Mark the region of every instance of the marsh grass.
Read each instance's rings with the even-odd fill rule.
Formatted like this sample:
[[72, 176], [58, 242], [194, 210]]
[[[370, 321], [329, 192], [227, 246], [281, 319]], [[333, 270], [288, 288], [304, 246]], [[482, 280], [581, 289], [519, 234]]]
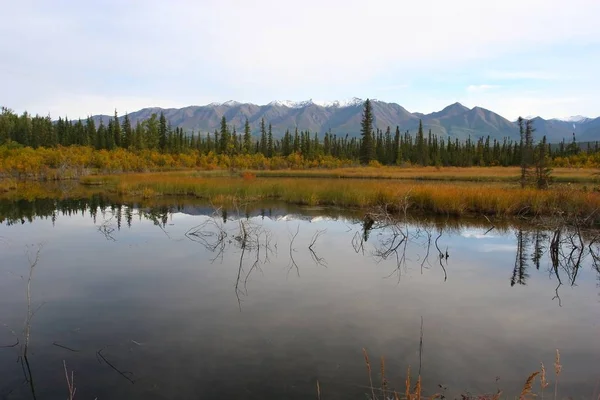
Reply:
[[410, 211], [452, 216], [481, 215], [508, 217], [554, 216], [585, 217], [600, 209], [600, 193], [581, 189], [572, 185], [555, 185], [549, 190], [522, 189], [513, 184], [498, 182], [441, 182], [306, 178], [261, 178], [252, 174], [212, 177], [186, 172], [150, 173], [87, 177], [81, 182], [85, 185], [101, 185], [102, 191], [123, 196], [135, 196], [146, 198], [157, 196], [188, 196], [207, 200], [218, 205], [226, 205], [241, 201], [246, 202], [266, 200], [277, 200], [299, 205], [314, 206], [331, 206], [364, 209], [384, 206], [390, 212]]
[[[520, 175], [520, 167], [393, 167], [351, 167], [331, 169], [285, 170], [268, 170], [252, 171], [258, 177], [284, 178], [288, 177], [305, 178], [367, 179], [406, 180], [426, 181], [469, 182], [518, 182]], [[552, 176], [555, 183], [600, 183], [600, 170], [592, 168], [553, 168]]]
[[[374, 387], [371, 364], [367, 351], [364, 347], [362, 351], [367, 370], [367, 375], [369, 383], [369, 388], [370, 393], [364, 395], [370, 400], [417, 400], [426, 399], [433, 400], [439, 398], [447, 398], [443, 393], [436, 393], [429, 395], [423, 394], [422, 377], [418, 374], [414, 389], [411, 384], [411, 369], [408, 367], [404, 384], [404, 391], [403, 396], [396, 390], [390, 387], [385, 372], [385, 360], [381, 356], [381, 382], [380, 387]], [[524, 400], [531, 399], [538, 396], [533, 389], [538, 375], [540, 380], [541, 394], [543, 399], [543, 391], [549, 384], [546, 379], [545, 368], [541, 362], [541, 370], [532, 372], [527, 378], [518, 396], [519, 400]], [[459, 396], [463, 400], [499, 400], [504, 392], [498, 388], [495, 394], [480, 394], [476, 395], [464, 393]], [[555, 362], [556, 384], [562, 368], [560, 364], [560, 355], [557, 349]], [[318, 399], [321, 400], [321, 390], [318, 380], [317, 385]], [[555, 400], [557, 395], [555, 388]]]
[[549, 189], [520, 188], [516, 184], [505, 182], [473, 182], [463, 181], [443, 182], [372, 179], [288, 178], [262, 178], [257, 174], [248, 172], [207, 175], [203, 173], [184, 171], [172, 172], [85, 176], [80, 181], [48, 186], [41, 182], [3, 181], [0, 187], [0, 198], [16, 201], [22, 199], [55, 198], [59, 199], [82, 197], [97, 194], [116, 199], [154, 199], [176, 197], [188, 199], [200, 199], [219, 206], [264, 201], [280, 201], [303, 206], [326, 206], [357, 210], [368, 210], [376, 207], [383, 208], [390, 213], [419, 213], [454, 217], [477, 216], [516, 217], [559, 216], [566, 219], [591, 217], [587, 222], [600, 223], [600, 192], [583, 188], [577, 185], [555, 184]]

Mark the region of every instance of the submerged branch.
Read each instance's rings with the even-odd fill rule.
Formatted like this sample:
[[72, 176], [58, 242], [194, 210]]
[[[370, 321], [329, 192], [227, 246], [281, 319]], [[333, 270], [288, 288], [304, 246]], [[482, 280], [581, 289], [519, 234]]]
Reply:
[[290, 270], [295, 267], [298, 278], [300, 276], [299, 272], [299, 268], [293, 256], [293, 252], [296, 250], [293, 247], [293, 245], [294, 241], [299, 233], [299, 224], [295, 233], [295, 234], [290, 233], [289, 231], [290, 237], [289, 252], [290, 258], [290, 262], [288, 265], [288, 275]]
[[129, 371], [122, 371], [115, 367], [112, 363], [108, 361], [102, 353], [103, 349], [105, 348], [102, 348], [96, 352], [97, 357], [101, 358], [106, 364], [120, 375], [134, 385], [135, 381], [128, 376], [126, 375], [133, 375], [133, 373]]
[[320, 266], [327, 267], [327, 263], [324, 259], [324, 258], [318, 256], [314, 250], [313, 248], [318, 238], [328, 230], [325, 229], [323, 230], [319, 230], [314, 234], [308, 247], [311, 257], [315, 263], [316, 264]]
[[438, 240], [441, 238], [442, 234], [442, 230], [440, 229], [439, 235], [436, 237], [435, 241], [435, 245], [438, 251], [438, 254], [439, 262], [444, 274], [444, 281], [447, 281], [447, 272], [443, 262], [445, 260], [447, 264], [447, 262], [449, 255], [447, 249], [445, 254], [441, 251], [438, 244]]

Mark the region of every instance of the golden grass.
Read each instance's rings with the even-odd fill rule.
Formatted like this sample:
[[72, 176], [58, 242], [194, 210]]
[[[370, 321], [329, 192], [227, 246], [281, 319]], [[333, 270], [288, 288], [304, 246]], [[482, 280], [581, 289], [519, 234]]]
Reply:
[[363, 353], [365, 360], [365, 361], [367, 368], [370, 386], [372, 395], [372, 399], [375, 399], [374, 388], [372, 378], [372, 374], [371, 367], [369, 359], [367, 352], [365, 348], [363, 348]]
[[541, 363], [540, 385], [541, 389], [542, 397], [543, 400], [544, 394], [544, 390], [549, 384], [549, 383], [546, 378], [546, 371], [543, 363]]
[[[252, 171], [257, 177], [292, 177], [331, 178], [384, 179], [421, 180], [462, 181], [516, 182], [520, 176], [520, 167], [394, 167], [389, 167], [353, 167], [330, 169], [291, 170], [274, 170]], [[600, 183], [600, 169], [590, 168], [556, 168], [552, 170], [552, 177], [558, 182], [587, 183]]]
[[285, 178], [264, 178], [253, 174], [208, 176], [200, 173], [187, 171], [96, 176], [89, 176], [81, 179], [80, 184], [65, 191], [38, 183], [13, 181], [6, 184], [9, 189], [2, 190], [0, 185], [0, 198], [14, 199], [59, 198], [82, 196], [92, 194], [104, 194], [118, 199], [137, 198], [146, 199], [171, 196], [208, 201], [216, 205], [227, 205], [235, 203], [273, 200], [308, 206], [331, 206], [343, 208], [366, 210], [378, 206], [385, 206], [390, 213], [402, 211], [454, 216], [483, 215], [504, 217], [525, 216], [549, 216], [586, 217], [593, 213], [597, 223], [600, 219], [600, 192], [575, 185], [555, 184], [549, 190], [521, 189], [516, 183], [502, 182], [445, 182], [369, 179]]
[[528, 395], [530, 395], [532, 391], [534, 381], [536, 376], [541, 372], [537, 371], [536, 371], [530, 375], [527, 379], [521, 392], [520, 396], [520, 400], [526, 400]]
[[560, 374], [562, 370], [562, 366], [560, 363], [560, 353], [558, 349], [556, 349], [555, 363], [554, 363], [556, 379], [555, 380], [555, 384], [554, 399], [556, 400], [558, 392], [558, 382]]
[[[378, 400], [376, 392], [381, 394], [383, 399], [390, 399], [401, 400], [400, 394], [393, 388], [388, 387], [389, 382], [385, 377], [385, 360], [382, 356], [380, 369], [381, 375], [381, 385], [378, 389], [373, 386], [372, 370], [370, 361], [366, 350], [364, 347], [362, 351], [367, 370], [371, 400]], [[518, 396], [519, 400], [525, 400], [538, 396], [533, 391], [534, 384], [537, 376], [540, 375], [540, 383], [543, 399], [543, 391], [548, 385], [545, 374], [546, 372], [543, 363], [541, 363], [541, 371], [535, 371], [528, 376]], [[414, 389], [411, 386], [410, 367], [408, 367], [406, 377], [404, 383], [405, 387], [404, 400], [421, 400], [424, 395], [422, 385], [422, 378], [419, 373]], [[460, 394], [463, 400], [473, 399], [484, 400], [499, 400], [503, 392], [499, 389], [493, 394], [471, 395], [470, 393], [464, 394]], [[559, 375], [562, 368], [560, 364], [560, 356], [557, 349], [555, 365], [555, 372]], [[446, 398], [442, 393], [436, 393], [426, 398], [430, 400], [434, 400], [438, 398]], [[317, 379], [317, 386], [318, 400], [321, 393], [319, 382]]]
[[[390, 211], [399, 211], [406, 206], [406, 210], [456, 216], [479, 214], [504, 216], [533, 215], [555, 215], [559, 213], [571, 216], [586, 216], [600, 208], [600, 193], [566, 185], [556, 185], [551, 189], [542, 191], [531, 188], [522, 189], [514, 184], [504, 183], [446, 182], [421, 182], [349, 179], [299, 178], [287, 178], [207, 177], [187, 172], [147, 173], [94, 177], [96, 181], [105, 183], [103, 190], [125, 196], [137, 196], [145, 198], [162, 195], [177, 196], [189, 196], [205, 199], [217, 204], [225, 204], [237, 201], [257, 201], [269, 199], [285, 201], [290, 203], [313, 206], [332, 206], [352, 208], [365, 208], [386, 205]], [[86, 178], [85, 184], [89, 186], [91, 178]]]

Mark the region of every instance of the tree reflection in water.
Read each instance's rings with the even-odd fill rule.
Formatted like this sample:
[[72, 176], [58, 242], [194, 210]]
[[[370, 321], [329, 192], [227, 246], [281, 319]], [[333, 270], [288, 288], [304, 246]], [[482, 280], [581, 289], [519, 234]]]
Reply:
[[[445, 282], [448, 278], [449, 248], [444, 243], [444, 235], [457, 233], [472, 225], [472, 221], [413, 218], [406, 214], [392, 215], [383, 207], [366, 214], [362, 219], [348, 218], [358, 229], [351, 227], [347, 232], [353, 232], [350, 243], [355, 253], [373, 257], [377, 263], [393, 259], [394, 267], [388, 277], [397, 276], [399, 281], [413, 263], [419, 266], [421, 273], [438, 265]], [[589, 264], [597, 275], [600, 288], [600, 231], [588, 228], [584, 220], [574, 225], [559, 220], [545, 221], [515, 227], [497, 226], [486, 218], [487, 222], [479, 221], [479, 226], [488, 228], [483, 236], [495, 229], [503, 231], [515, 230], [515, 255], [509, 282], [511, 287], [525, 286], [530, 276], [529, 268], [542, 269], [548, 262], [547, 273], [558, 282], [553, 297], [561, 307], [560, 288], [564, 285], [575, 286], [581, 269]], [[191, 206], [197, 213], [206, 216], [202, 223], [189, 229], [185, 234], [186, 238], [199, 244], [214, 254], [210, 261], [221, 260], [231, 246], [240, 251], [239, 271], [235, 286], [236, 296], [247, 295], [247, 282], [251, 274], [270, 261], [269, 256], [277, 252], [277, 244], [273, 239], [273, 234], [252, 216], [259, 216], [263, 220], [274, 213], [270, 208], [255, 208], [237, 205], [233, 210], [208, 206]], [[9, 225], [30, 223], [37, 219], [50, 219], [53, 224], [60, 215], [68, 216], [89, 214], [101, 235], [107, 240], [116, 241], [115, 235], [125, 225], [131, 229], [134, 219], [151, 221], [168, 239], [173, 240], [167, 228], [171, 214], [186, 210], [187, 204], [145, 206], [138, 203], [115, 203], [100, 195], [87, 198], [71, 199], [45, 199], [10, 201], [0, 200], [0, 222]], [[288, 271], [300, 276], [301, 268], [294, 255], [299, 251], [306, 251], [316, 265], [326, 267], [328, 262], [318, 254], [318, 240], [326, 234], [325, 230], [316, 230], [306, 249], [294, 244], [300, 230], [299, 226], [289, 230], [288, 241], [289, 256]]]

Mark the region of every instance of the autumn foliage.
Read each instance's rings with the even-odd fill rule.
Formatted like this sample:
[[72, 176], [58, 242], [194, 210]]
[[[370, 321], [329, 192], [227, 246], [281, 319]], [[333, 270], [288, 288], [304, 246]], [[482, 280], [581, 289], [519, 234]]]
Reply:
[[191, 151], [180, 153], [164, 153], [152, 150], [131, 151], [119, 148], [111, 150], [98, 150], [85, 146], [75, 146], [48, 148], [41, 148], [0, 146], [0, 174], [6, 178], [42, 180], [67, 179], [77, 178], [94, 173], [111, 174], [130, 172], [143, 172], [191, 169], [212, 170], [222, 169], [231, 170], [265, 170], [288, 169], [333, 168], [343, 167], [352, 165], [351, 161], [338, 159], [331, 156], [322, 156], [309, 160], [296, 152], [288, 156], [276, 156], [268, 158], [261, 154], [229, 155], [211, 153], [205, 154], [198, 151]]

